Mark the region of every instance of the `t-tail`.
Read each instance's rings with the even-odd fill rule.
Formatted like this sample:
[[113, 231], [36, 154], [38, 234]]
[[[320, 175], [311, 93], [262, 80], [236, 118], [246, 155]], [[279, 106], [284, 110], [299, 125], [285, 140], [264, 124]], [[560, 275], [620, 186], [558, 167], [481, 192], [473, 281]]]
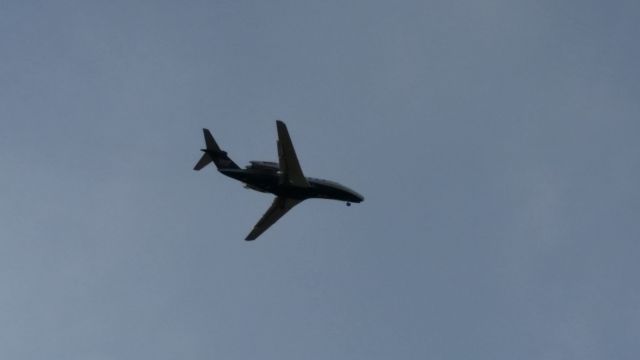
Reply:
[[203, 155], [195, 166], [193, 170], [200, 170], [212, 162], [215, 164], [218, 169], [239, 169], [238, 165], [227, 156], [227, 152], [221, 150], [208, 129], [204, 128], [203, 131], [206, 145], [206, 149], [201, 149]]

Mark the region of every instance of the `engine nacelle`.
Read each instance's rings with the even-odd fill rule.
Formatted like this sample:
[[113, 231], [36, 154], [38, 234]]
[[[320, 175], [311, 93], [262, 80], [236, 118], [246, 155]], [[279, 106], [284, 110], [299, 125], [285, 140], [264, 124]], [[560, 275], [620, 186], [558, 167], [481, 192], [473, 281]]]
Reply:
[[276, 172], [280, 170], [279, 164], [274, 162], [264, 161], [250, 161], [250, 165], [247, 166], [246, 169], [257, 170], [261, 170], [265, 171]]

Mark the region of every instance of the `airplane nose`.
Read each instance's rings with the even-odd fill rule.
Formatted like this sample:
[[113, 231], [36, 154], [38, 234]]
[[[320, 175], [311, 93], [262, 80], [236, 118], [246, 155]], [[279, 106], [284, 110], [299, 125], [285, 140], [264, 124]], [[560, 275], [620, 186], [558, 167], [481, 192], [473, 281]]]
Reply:
[[353, 202], [359, 203], [363, 201], [364, 201], [364, 197], [358, 193], [355, 192], [352, 194], [354, 198]]

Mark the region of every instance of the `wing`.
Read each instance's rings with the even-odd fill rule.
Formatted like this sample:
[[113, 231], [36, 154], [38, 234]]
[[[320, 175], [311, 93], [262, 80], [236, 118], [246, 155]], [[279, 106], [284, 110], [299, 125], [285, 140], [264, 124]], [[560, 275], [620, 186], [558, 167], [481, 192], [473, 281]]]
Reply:
[[310, 187], [303, 173], [298, 160], [290, 137], [286, 126], [283, 121], [277, 120], [278, 144], [279, 165], [284, 175], [285, 180], [292, 185], [302, 187]]
[[249, 241], [254, 240], [265, 231], [293, 207], [303, 200], [280, 197], [276, 197], [271, 206], [254, 227], [245, 240]]

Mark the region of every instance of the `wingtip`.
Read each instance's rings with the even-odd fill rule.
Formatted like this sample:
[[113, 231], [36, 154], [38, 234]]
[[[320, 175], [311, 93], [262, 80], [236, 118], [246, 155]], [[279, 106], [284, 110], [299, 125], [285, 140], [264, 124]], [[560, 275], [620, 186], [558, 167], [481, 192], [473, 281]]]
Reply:
[[254, 227], [249, 234], [248, 234], [244, 240], [247, 241], [252, 241], [256, 239], [259, 235], [260, 234], [256, 235], [256, 227]]

